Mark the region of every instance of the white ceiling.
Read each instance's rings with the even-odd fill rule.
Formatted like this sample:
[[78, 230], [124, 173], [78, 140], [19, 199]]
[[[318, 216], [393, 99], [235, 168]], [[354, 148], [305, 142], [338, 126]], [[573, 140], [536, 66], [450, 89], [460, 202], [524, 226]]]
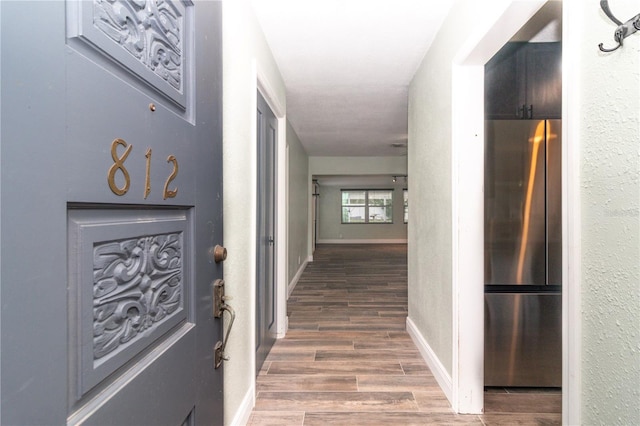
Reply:
[[[407, 129], [407, 99], [408, 85], [454, 0], [251, 0], [255, 11], [287, 87], [287, 117], [310, 156], [373, 156], [406, 155]], [[391, 144], [404, 144], [402, 148], [393, 148]]]

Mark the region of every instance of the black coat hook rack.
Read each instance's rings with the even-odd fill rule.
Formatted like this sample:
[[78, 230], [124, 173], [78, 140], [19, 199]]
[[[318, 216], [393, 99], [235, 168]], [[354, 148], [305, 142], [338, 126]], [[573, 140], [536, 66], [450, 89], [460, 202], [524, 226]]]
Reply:
[[614, 40], [619, 44], [615, 47], [610, 49], [603, 47], [603, 43], [599, 43], [599, 49], [604, 52], [612, 52], [623, 46], [623, 39], [640, 30], [640, 14], [637, 15], [623, 23], [614, 16], [611, 11], [608, 4], [608, 0], [601, 0], [600, 5], [605, 14], [618, 26], [615, 31], [614, 36]]

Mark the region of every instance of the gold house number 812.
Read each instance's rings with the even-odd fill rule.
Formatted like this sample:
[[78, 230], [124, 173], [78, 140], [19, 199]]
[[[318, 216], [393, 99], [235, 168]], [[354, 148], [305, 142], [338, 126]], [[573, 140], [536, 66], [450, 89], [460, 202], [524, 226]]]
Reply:
[[[122, 139], [118, 138], [113, 141], [111, 145], [111, 156], [114, 162], [112, 166], [108, 169], [107, 179], [109, 187], [115, 195], [121, 196], [127, 193], [130, 187], [130, 176], [128, 171], [124, 164], [125, 161], [133, 149], [133, 145], [129, 144]], [[163, 197], [164, 199], [176, 197], [178, 189], [169, 189], [169, 185], [176, 177], [178, 173], [178, 163], [175, 155], [169, 155], [167, 159], [167, 163], [172, 163], [173, 168], [164, 185]], [[146, 170], [144, 198], [146, 199], [151, 191], [150, 173], [152, 149], [148, 148], [145, 155], [146, 161]], [[121, 172], [124, 179], [124, 183], [120, 188], [115, 181], [116, 172]], [[118, 145], [124, 148], [122, 155], [118, 155]]]

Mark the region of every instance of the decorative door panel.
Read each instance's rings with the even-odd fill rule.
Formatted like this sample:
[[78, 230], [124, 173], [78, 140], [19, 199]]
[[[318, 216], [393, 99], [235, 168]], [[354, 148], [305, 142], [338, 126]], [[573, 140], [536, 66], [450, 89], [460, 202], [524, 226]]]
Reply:
[[78, 348], [74, 368], [77, 400], [118, 370], [139, 358], [152, 347], [157, 346], [162, 342], [179, 342], [178, 336], [186, 334], [194, 326], [193, 315], [189, 312], [193, 293], [193, 278], [186, 268], [192, 262], [191, 253], [192, 241], [187, 211], [169, 211], [155, 210], [151, 212], [72, 209], [69, 213], [69, 307], [70, 348]]
[[193, 27], [192, 2], [176, 0], [131, 1], [123, 0], [67, 0], [67, 35], [69, 39], [77, 38], [83, 42], [96, 48], [108, 58], [118, 64], [183, 109], [187, 108], [188, 99], [189, 79], [192, 43], [191, 36]]

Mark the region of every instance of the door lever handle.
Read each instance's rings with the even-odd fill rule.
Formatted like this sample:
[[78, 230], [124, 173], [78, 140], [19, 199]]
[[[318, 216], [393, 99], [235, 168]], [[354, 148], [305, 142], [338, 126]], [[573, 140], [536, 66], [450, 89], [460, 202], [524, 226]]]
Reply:
[[229, 313], [230, 317], [227, 329], [225, 333], [223, 333], [223, 340], [217, 342], [214, 349], [215, 359], [215, 367], [216, 369], [220, 367], [223, 361], [229, 360], [229, 357], [225, 356], [224, 352], [236, 315], [232, 307], [226, 303], [227, 298], [224, 293], [224, 280], [218, 279], [213, 283], [214, 303], [214, 307], [213, 316], [216, 318], [222, 318], [225, 311]]
[[225, 311], [229, 313], [230, 317], [227, 330], [223, 337], [223, 340], [216, 343], [215, 350], [215, 367], [216, 369], [220, 367], [223, 361], [228, 361], [230, 358], [224, 354], [225, 348], [228, 341], [229, 335], [233, 325], [236, 316], [235, 312], [231, 306], [225, 304], [220, 308], [223, 312]]

